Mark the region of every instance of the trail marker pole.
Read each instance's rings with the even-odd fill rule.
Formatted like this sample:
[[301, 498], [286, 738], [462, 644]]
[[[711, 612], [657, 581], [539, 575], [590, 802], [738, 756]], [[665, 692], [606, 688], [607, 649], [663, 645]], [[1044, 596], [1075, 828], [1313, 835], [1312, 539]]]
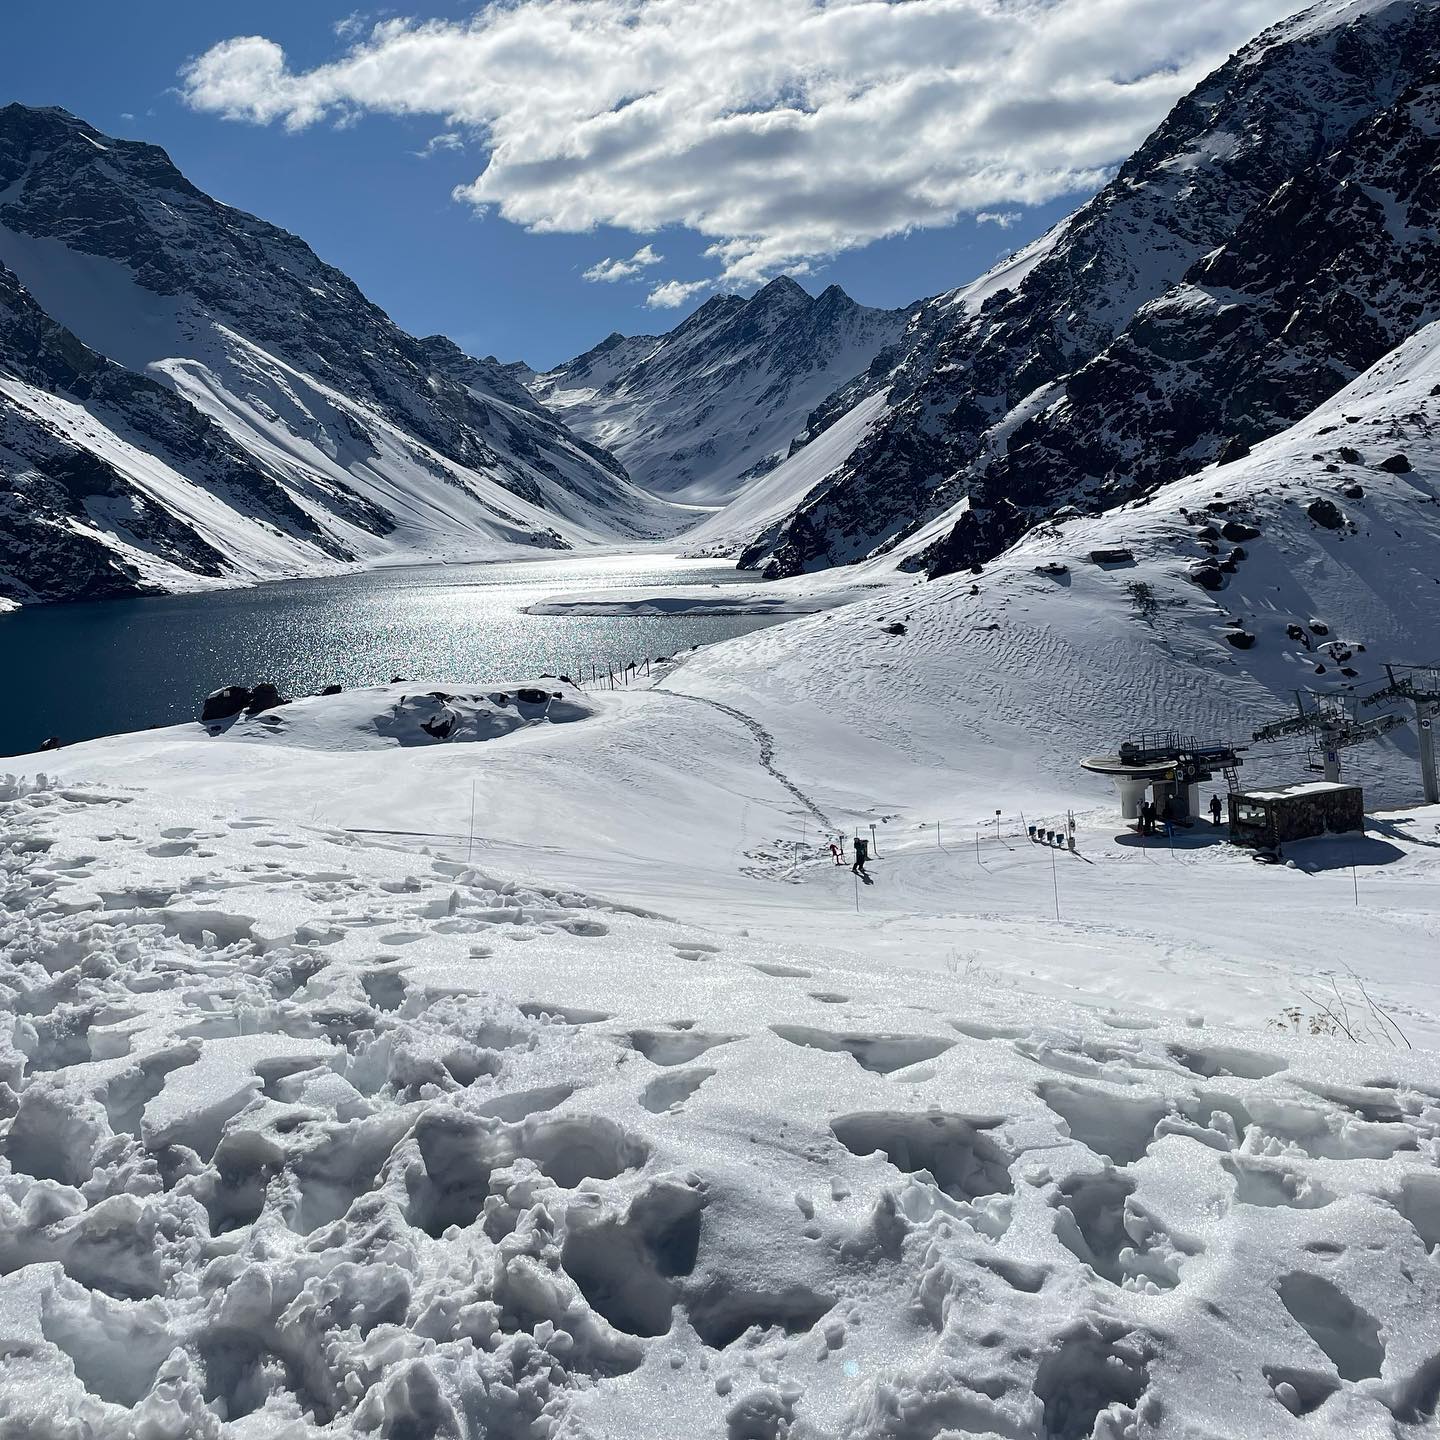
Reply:
[[1001, 813], [1000, 809], [996, 809], [995, 814], [995, 824], [997, 839], [999, 843], [1001, 839], [1000, 827]]
[[975, 834], [975, 843], [977, 866], [980, 862], [980, 841], [978, 827]]
[[1055, 912], [1057, 923], [1060, 919], [1060, 910], [1058, 892], [1058, 876], [1055, 857], [1055, 847], [1051, 845], [1050, 849], [1052, 864], [1052, 884], [1054, 891]]
[[1354, 904], [1358, 909], [1358, 873], [1355, 865], [1352, 862], [1352, 879], [1354, 890]]
[[871, 832], [871, 845], [872, 855], [878, 859], [878, 849], [875, 836], [876, 828], [874, 823], [871, 823], [869, 827]]
[[855, 895], [855, 909], [858, 914], [860, 910], [859, 895], [859, 876], [856, 872], [854, 877]]
[[940, 822], [937, 819], [936, 826], [937, 849], [941, 849], [943, 852], [943, 846], [941, 842]]

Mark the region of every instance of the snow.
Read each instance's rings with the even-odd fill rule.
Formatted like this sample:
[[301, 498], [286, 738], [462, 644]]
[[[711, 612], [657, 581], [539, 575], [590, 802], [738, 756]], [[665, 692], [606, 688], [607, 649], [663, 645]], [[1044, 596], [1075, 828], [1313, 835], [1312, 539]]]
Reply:
[[736, 498], [686, 532], [682, 540], [688, 552], [698, 554], [733, 553], [788, 516], [811, 490], [842, 465], [887, 412], [886, 393], [882, 390], [866, 396], [812, 440], [768, 473], [751, 481]]
[[[1371, 834], [1292, 846], [1293, 868], [1257, 866], [1198, 826], [1170, 847], [1120, 830], [1107, 801], [1084, 800], [1074, 855], [1022, 839], [1026, 817], [1053, 825], [1085, 783], [1056, 724], [1068, 707], [988, 689], [979, 654], [931, 625], [969, 597], [909, 582], [907, 637], [884, 635], [873, 612], [903, 614], [893, 593], [697, 652], [631, 692], [562, 693], [512, 725], [520, 681], [410, 683], [309, 699], [208, 734], [198, 725], [110, 738], [38, 758], [50, 777], [0, 780], [0, 982], [15, 1021], [1, 1041], [0, 1409], [26, 1436], [393, 1435], [933, 1440], [948, 1433], [1067, 1436], [1389, 1433], [1433, 1415], [1440, 1273], [1440, 990], [1416, 958], [1440, 935], [1440, 808], [1374, 816]], [[873, 887], [832, 864], [825, 837], [876, 822]], [[441, 738], [423, 726], [444, 711], [457, 723]]]
[[1293, 785], [1271, 790], [1248, 790], [1244, 792], [1249, 799], [1276, 800], [1296, 798], [1308, 795], [1314, 795], [1353, 788], [1337, 782], [1318, 781]]

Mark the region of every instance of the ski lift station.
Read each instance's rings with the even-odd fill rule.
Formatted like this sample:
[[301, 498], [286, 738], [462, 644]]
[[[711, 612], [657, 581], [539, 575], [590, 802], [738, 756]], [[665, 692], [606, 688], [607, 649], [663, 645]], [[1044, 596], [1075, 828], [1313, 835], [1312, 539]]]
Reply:
[[1239, 788], [1235, 772], [1242, 762], [1234, 747], [1217, 743], [1202, 744], [1193, 736], [1174, 731], [1150, 731], [1121, 744], [1116, 754], [1090, 756], [1079, 762], [1086, 771], [1107, 776], [1116, 784], [1123, 819], [1136, 820], [1148, 792], [1159, 811], [1170, 798], [1176, 819], [1191, 817], [1199, 811], [1199, 784], [1212, 780], [1216, 771], [1223, 773], [1230, 791]]
[[1333, 833], [1364, 831], [1365, 817], [1362, 787], [1326, 781], [1313, 781], [1273, 790], [1233, 793], [1229, 796], [1229, 836], [1233, 844], [1263, 850], [1277, 850], [1286, 842]]

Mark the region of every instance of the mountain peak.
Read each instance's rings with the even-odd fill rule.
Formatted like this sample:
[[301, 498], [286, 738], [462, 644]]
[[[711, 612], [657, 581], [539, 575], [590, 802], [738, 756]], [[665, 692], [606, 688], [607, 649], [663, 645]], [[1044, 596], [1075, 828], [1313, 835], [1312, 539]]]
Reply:
[[782, 274], [766, 284], [752, 297], [752, 301], [767, 304], [778, 301], [810, 303], [812, 298], [806, 290], [790, 276]]

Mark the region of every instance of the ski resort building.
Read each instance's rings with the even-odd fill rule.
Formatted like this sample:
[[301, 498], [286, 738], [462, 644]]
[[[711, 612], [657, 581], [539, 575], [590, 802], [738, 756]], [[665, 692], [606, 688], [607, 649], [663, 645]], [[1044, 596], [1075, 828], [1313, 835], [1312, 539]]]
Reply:
[[1362, 787], [1327, 781], [1313, 781], [1274, 790], [1232, 793], [1229, 798], [1229, 834], [1233, 844], [1264, 850], [1277, 850], [1286, 842], [1333, 833], [1363, 831], [1365, 818]]

